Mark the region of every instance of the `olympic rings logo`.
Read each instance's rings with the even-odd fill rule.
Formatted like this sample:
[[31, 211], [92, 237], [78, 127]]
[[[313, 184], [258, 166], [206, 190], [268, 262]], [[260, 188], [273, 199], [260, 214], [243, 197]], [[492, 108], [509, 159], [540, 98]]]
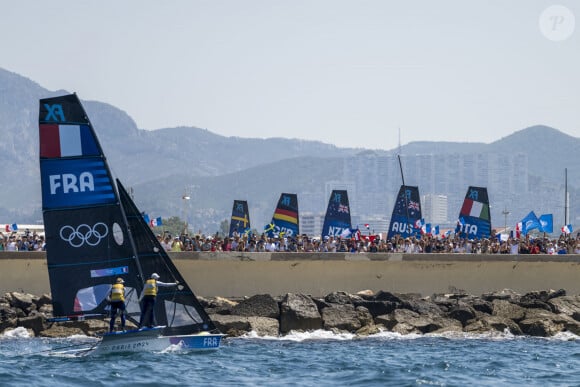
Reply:
[[69, 243], [73, 247], [77, 248], [83, 246], [85, 243], [90, 246], [95, 246], [99, 244], [103, 238], [107, 236], [109, 231], [107, 225], [101, 222], [97, 222], [92, 227], [86, 224], [80, 224], [75, 228], [69, 225], [63, 226], [60, 230], [60, 236], [62, 240]]

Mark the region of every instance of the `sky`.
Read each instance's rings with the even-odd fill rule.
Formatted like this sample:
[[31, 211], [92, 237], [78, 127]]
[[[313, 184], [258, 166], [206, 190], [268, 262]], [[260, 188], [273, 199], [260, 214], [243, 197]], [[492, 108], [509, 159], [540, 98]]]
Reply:
[[570, 135], [580, 138], [580, 2], [576, 0], [471, 0], [397, 0], [261, 0], [122, 0], [56, 0], [52, 1], [0, 0], [0, 67], [27, 77], [48, 89], [74, 91], [84, 100], [96, 100], [114, 105], [130, 115], [141, 130], [193, 125], [224, 136], [269, 138], [280, 137], [322, 141], [340, 146], [390, 150], [401, 144], [420, 141], [494, 142], [528, 126], [539, 124], [552, 126]]

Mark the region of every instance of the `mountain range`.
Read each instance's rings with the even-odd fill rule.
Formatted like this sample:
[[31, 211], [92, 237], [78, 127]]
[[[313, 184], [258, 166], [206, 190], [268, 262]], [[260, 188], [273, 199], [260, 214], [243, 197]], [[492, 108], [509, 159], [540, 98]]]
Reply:
[[[249, 199], [251, 212], [256, 214], [255, 219], [267, 221], [281, 192], [303, 193], [306, 200], [300, 204], [302, 209], [324, 211], [325, 183], [341, 179], [344, 160], [370, 150], [338, 147], [320, 142], [282, 138], [264, 139], [220, 136], [206, 129], [191, 127], [162, 128], [157, 130], [141, 130], [127, 113], [105, 103], [83, 100], [83, 104], [96, 130], [112, 171], [128, 187], [132, 188], [137, 206], [155, 216], [179, 216], [199, 225], [205, 232], [214, 232], [220, 221], [229, 217], [234, 199]], [[0, 169], [0, 178], [3, 182], [0, 192], [0, 218], [7, 223], [35, 223], [42, 220], [38, 160], [38, 99], [70, 93], [64, 90], [50, 91], [20, 75], [0, 69], [0, 161], [4, 167]], [[412, 142], [401, 147], [400, 152], [405, 155], [428, 154], [526, 154], [528, 159], [529, 181], [538, 187], [562, 185], [564, 168], [568, 167], [568, 183], [574, 199], [577, 195], [577, 183], [580, 179], [580, 139], [546, 126], [539, 125], [519, 130], [492, 143], [434, 142]], [[400, 149], [372, 151], [381, 156], [394, 157]], [[393, 187], [385, 190], [390, 193], [398, 188], [398, 182], [385, 182]], [[308, 198], [324, 198], [308, 204]], [[185, 195], [192, 198], [188, 201], [182, 199]]]

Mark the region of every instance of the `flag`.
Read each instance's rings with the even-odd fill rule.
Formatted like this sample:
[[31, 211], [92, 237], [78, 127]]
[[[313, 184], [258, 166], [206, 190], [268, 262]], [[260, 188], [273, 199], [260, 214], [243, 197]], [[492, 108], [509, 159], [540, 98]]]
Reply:
[[367, 231], [370, 227], [370, 225], [368, 224], [363, 225], [365, 226], [366, 229], [367, 227]]
[[95, 155], [99, 153], [95, 142], [92, 136], [89, 126], [85, 125], [70, 125], [44, 124], [40, 126], [40, 157], [54, 158], [78, 156]]
[[562, 232], [566, 234], [569, 234], [573, 232], [573, 229], [572, 224], [570, 224], [563, 226], [561, 229]]
[[148, 214], [144, 213], [143, 212], [143, 217], [144, 221], [148, 224], [150, 224], [150, 218]]
[[450, 236], [451, 232], [451, 230], [447, 230], [444, 234], [443, 236], [444, 238], [448, 238]]
[[424, 219], [417, 219], [415, 222], [415, 228], [419, 229], [423, 228], [422, 227], [425, 223]]
[[553, 231], [553, 215], [551, 214], [544, 214], [539, 217], [540, 226], [540, 230], [543, 232], [548, 233], [552, 233]]
[[489, 205], [486, 203], [484, 203], [467, 198], [466, 198], [460, 211], [460, 214], [464, 215], [483, 219], [488, 220], [490, 219], [489, 212]]
[[10, 224], [12, 225], [6, 224], [5, 227], [5, 231], [8, 232], [17, 231], [18, 229], [18, 228], [17, 224]]
[[528, 232], [534, 229], [540, 229], [541, 225], [540, 222], [533, 211], [529, 211], [531, 212], [525, 217], [521, 220], [522, 226], [521, 233], [526, 236]]
[[431, 232], [431, 225], [430, 223], [428, 224], [423, 224], [421, 227], [421, 233], [424, 234], [430, 234]]
[[440, 234], [439, 225], [437, 225], [436, 227], [435, 225], [434, 231], [434, 235], [438, 235]]
[[351, 229], [347, 228], [343, 229], [343, 230], [340, 235], [341, 238], [345, 238], [349, 237], [352, 233]]
[[464, 225], [465, 225], [465, 221], [463, 217], [460, 217], [457, 222], [456, 228], [455, 231], [456, 234], [460, 232], [461, 232], [463, 224]]
[[157, 227], [162, 225], [162, 218], [160, 217], [158, 217], [154, 219], [151, 219], [150, 224], [151, 227]]
[[522, 222], [518, 222], [516, 225], [515, 229], [516, 233], [515, 238], [518, 239], [521, 237], [522, 228], [523, 226]]
[[266, 232], [266, 233], [274, 230], [275, 226], [274, 222], [270, 223], [264, 226], [264, 232]]

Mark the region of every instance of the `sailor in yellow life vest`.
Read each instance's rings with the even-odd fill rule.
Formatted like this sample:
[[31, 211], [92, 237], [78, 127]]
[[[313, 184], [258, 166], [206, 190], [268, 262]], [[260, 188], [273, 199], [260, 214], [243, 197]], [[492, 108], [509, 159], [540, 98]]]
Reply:
[[111, 310], [110, 332], [114, 332], [114, 327], [117, 314], [120, 310], [121, 324], [121, 330], [125, 330], [125, 308], [126, 310], [125, 301], [125, 295], [124, 280], [121, 278], [117, 278], [116, 283], [112, 285], [109, 297]]
[[179, 285], [179, 281], [172, 283], [165, 283], [157, 280], [161, 277], [157, 273], [153, 273], [144, 285], [143, 291], [139, 300], [143, 300], [142, 309], [139, 326], [141, 329], [144, 325], [151, 328], [157, 325], [156, 323], [154, 309], [155, 301], [158, 291], [158, 287], [170, 287]]

